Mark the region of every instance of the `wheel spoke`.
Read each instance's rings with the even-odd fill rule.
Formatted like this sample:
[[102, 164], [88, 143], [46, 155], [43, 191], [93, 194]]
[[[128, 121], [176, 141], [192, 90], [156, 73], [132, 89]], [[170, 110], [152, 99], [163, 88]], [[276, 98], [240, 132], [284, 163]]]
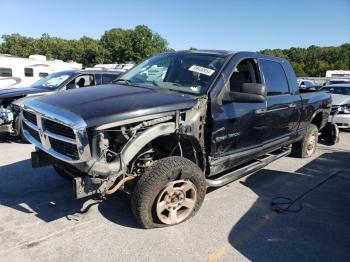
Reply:
[[176, 180], [168, 183], [163, 190], [159, 193], [156, 208], [156, 212], [159, 220], [165, 224], [175, 224], [179, 223], [183, 221], [190, 216], [195, 206], [197, 199], [197, 193], [195, 185], [189, 180]]
[[182, 206], [184, 206], [188, 208], [188, 209], [192, 209], [194, 207], [195, 203], [192, 199], [186, 198], [182, 204]]
[[180, 188], [183, 192], [186, 192], [192, 189], [192, 185], [188, 183], [184, 183]]
[[164, 201], [159, 202], [157, 205], [157, 210], [160, 214], [161, 213], [166, 209], [166, 201], [162, 200]]
[[172, 224], [178, 223], [177, 222], [177, 217], [178, 219], [177, 212], [176, 210], [172, 210], [169, 212], [169, 216], [168, 217], [171, 223]]
[[173, 186], [169, 186], [166, 190], [167, 194], [171, 196], [172, 195], [174, 194], [175, 190]]

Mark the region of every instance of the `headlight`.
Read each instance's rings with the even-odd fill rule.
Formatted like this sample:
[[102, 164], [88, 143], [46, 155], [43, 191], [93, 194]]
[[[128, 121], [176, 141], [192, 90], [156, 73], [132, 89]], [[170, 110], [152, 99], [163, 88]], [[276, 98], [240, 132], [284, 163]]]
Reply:
[[350, 114], [350, 104], [348, 104], [340, 106], [339, 111], [340, 113], [349, 114]]

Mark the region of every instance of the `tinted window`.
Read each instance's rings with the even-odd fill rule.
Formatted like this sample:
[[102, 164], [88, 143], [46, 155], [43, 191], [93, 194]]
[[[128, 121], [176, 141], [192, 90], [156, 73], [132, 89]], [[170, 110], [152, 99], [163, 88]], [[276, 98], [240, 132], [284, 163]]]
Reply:
[[241, 90], [243, 83], [261, 83], [256, 63], [253, 59], [245, 59], [240, 62], [236, 67], [230, 79], [230, 91], [235, 92], [241, 92]]
[[74, 83], [78, 89], [79, 88], [88, 86], [92, 86], [95, 85], [94, 76], [92, 75], [80, 75], [74, 80], [70, 83]]
[[33, 77], [34, 74], [33, 69], [34, 68], [24, 68], [24, 73], [26, 77]]
[[44, 77], [48, 76], [48, 73], [43, 72], [39, 72], [39, 77]]
[[117, 78], [117, 75], [109, 74], [106, 74], [102, 75], [102, 84], [108, 84], [110, 83]]
[[97, 85], [101, 85], [102, 83], [101, 76], [102, 78], [101, 74], [95, 74], [95, 84]]
[[3, 77], [12, 77], [12, 69], [10, 68], [0, 68], [0, 76]]
[[262, 70], [264, 75], [265, 81], [267, 88], [267, 95], [269, 96], [285, 94], [289, 93], [288, 82], [284, 71], [282, 66], [279, 63], [271, 61], [263, 60], [261, 62]]

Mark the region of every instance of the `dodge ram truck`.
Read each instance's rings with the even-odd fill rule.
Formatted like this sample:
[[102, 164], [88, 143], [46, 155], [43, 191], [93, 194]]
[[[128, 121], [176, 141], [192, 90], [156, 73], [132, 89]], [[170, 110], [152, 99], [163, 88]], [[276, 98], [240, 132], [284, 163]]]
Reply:
[[208, 187], [218, 187], [257, 171], [273, 161], [290, 154], [296, 157], [310, 157], [315, 151], [319, 132], [326, 124], [331, 108], [331, 99], [329, 94], [322, 92], [300, 94], [294, 72], [289, 62], [283, 59], [251, 52], [239, 52], [195, 50], [161, 54], [149, 58], [118, 78], [113, 84], [70, 91], [26, 101], [22, 110], [24, 136], [37, 148], [32, 154], [32, 167], [53, 165], [58, 174], [73, 181], [76, 199], [95, 194], [108, 195], [120, 190], [131, 194], [131, 208], [136, 219], [143, 228], [150, 228], [179, 224], [192, 216], [200, 209]]

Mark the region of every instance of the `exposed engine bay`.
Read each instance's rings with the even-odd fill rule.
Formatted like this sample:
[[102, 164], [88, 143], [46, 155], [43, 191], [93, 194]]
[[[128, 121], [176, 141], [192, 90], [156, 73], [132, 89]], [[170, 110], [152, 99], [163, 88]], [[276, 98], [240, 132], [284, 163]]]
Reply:
[[96, 128], [92, 130], [88, 130], [89, 141], [92, 155], [92, 159], [86, 163], [71, 164], [55, 159], [53, 164], [69, 173], [74, 177], [76, 190], [76, 197], [79, 198], [96, 193], [101, 193], [102, 195], [111, 194], [120, 189], [128, 191], [128, 186], [132, 186], [132, 180], [140, 176], [144, 173], [146, 168], [150, 167], [154, 162], [160, 159], [171, 156], [180, 156], [190, 159], [204, 170], [206, 161], [205, 156], [204, 128], [206, 117], [206, 99], [199, 99], [196, 107], [185, 111], [179, 111], [167, 113], [159, 117], [147, 120], [108, 128], [100, 130]]

